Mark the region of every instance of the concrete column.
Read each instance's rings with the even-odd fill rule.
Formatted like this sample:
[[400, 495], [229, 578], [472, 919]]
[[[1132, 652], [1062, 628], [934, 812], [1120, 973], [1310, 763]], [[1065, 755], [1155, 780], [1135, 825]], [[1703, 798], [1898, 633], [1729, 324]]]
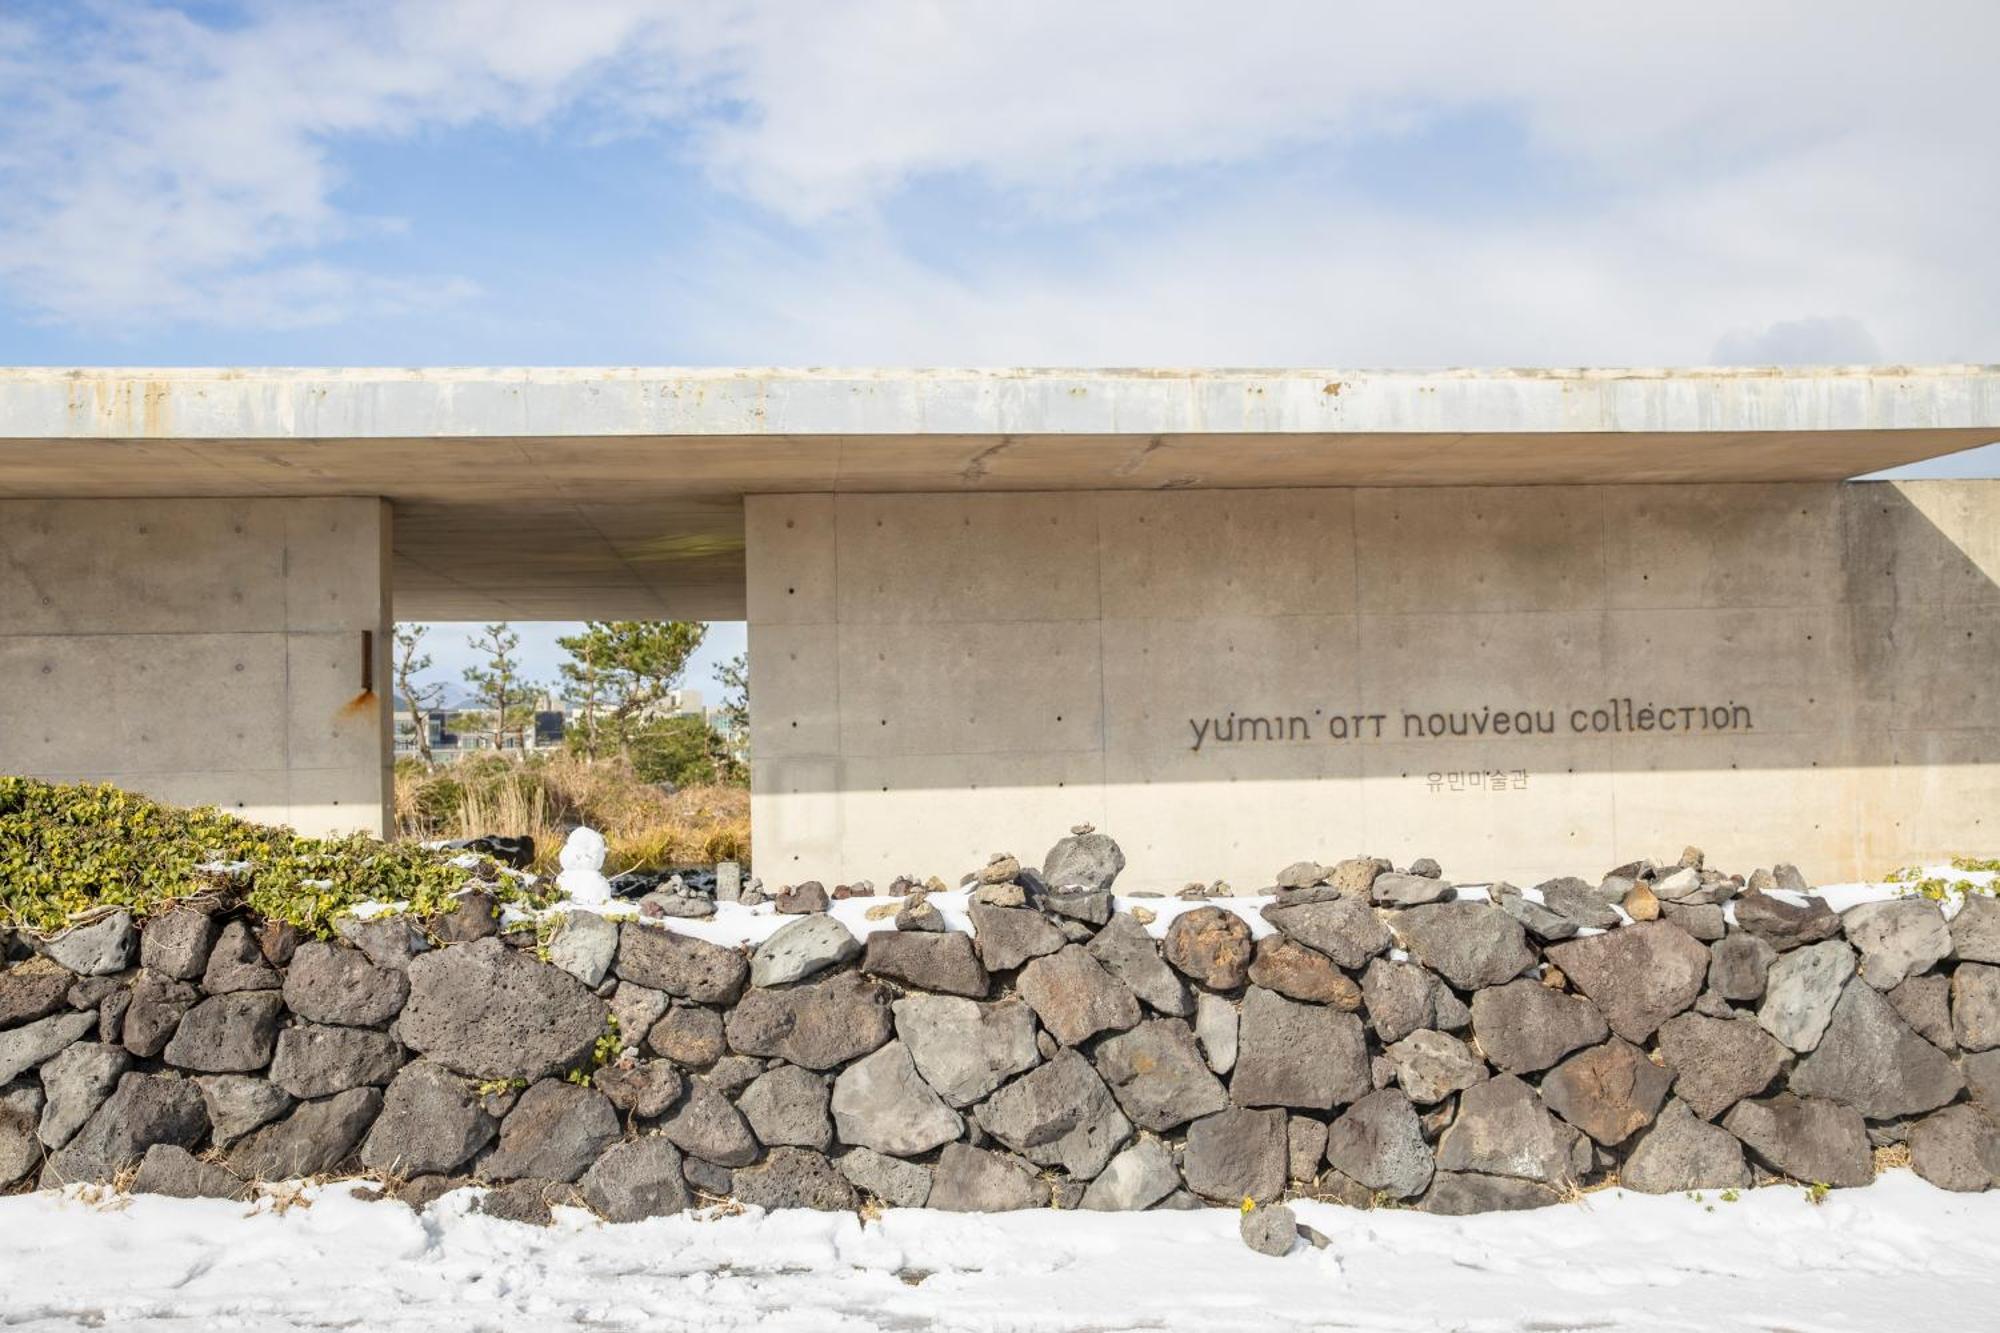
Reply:
[[258, 821], [288, 824], [303, 833], [388, 832], [391, 812], [389, 506], [372, 498], [0, 500], [0, 771], [65, 780], [108, 781], [184, 805], [210, 804]]

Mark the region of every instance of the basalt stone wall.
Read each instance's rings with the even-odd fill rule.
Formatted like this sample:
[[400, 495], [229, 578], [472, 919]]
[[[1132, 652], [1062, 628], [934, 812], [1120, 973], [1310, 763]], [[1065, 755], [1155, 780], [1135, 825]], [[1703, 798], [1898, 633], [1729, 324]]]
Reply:
[[477, 897], [445, 920], [349, 922], [340, 940], [299, 942], [284, 928], [190, 905], [136, 925], [117, 912], [16, 953], [0, 977], [0, 1186], [105, 1181], [182, 1195], [241, 1195], [259, 1181], [357, 1171], [414, 1204], [460, 1183], [487, 1183], [486, 1209], [532, 1219], [560, 1200], [626, 1221], [725, 1196], [764, 1206], [850, 1208], [867, 1201], [962, 1210], [1189, 1207], [1302, 1195], [1455, 1213], [1552, 1205], [1605, 1178], [1646, 1192], [1741, 1187], [1774, 1177], [1849, 1187], [1870, 1182], [1880, 1148], [1905, 1143], [1917, 1172], [1952, 1190], [1991, 1187], [2000, 1161], [2000, 903], [1976, 896], [1951, 920], [1925, 899], [1870, 903], [1838, 916], [1783, 869], [1742, 881], [1699, 866], [1628, 866], [1601, 880], [1473, 890], [1369, 860], [1288, 868], [1254, 935], [1239, 905], [1111, 898], [1107, 840], [1091, 834], [1060, 844], [1041, 876], [1002, 859], [972, 886], [967, 933], [920, 896], [875, 911], [896, 926], [859, 939], [826, 911], [799, 911], [755, 950], [707, 943], [679, 924], [570, 913], [557, 929], [503, 931]]

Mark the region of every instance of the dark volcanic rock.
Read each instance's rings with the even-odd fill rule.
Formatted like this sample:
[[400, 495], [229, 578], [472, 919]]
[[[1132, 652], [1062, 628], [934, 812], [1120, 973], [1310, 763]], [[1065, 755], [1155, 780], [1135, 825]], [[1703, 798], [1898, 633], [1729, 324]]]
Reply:
[[1677, 925], [1656, 920], [1550, 946], [1547, 955], [1602, 1012], [1612, 1031], [1631, 1042], [1644, 1042], [1666, 1020], [1690, 1007], [1703, 988], [1710, 961], [1709, 950]]
[[1344, 897], [1297, 903], [1281, 901], [1262, 908], [1260, 915], [1282, 934], [1329, 957], [1342, 968], [1358, 970], [1391, 946], [1392, 935], [1363, 897]]
[[1790, 1061], [1790, 1053], [1756, 1023], [1746, 1018], [1722, 1019], [1689, 1012], [1669, 1020], [1658, 1031], [1659, 1048], [1669, 1067], [1676, 1073], [1675, 1095], [1699, 1117], [1710, 1121], [1744, 1098], [1761, 1094], [1783, 1075]]
[[732, 1191], [740, 1203], [768, 1208], [804, 1208], [825, 1211], [851, 1211], [860, 1202], [853, 1186], [821, 1152], [786, 1145], [772, 1149], [763, 1163], [735, 1171]]
[[1499, 908], [1475, 901], [1461, 900], [1418, 906], [1391, 914], [1388, 925], [1395, 938], [1414, 958], [1462, 991], [1500, 985], [1518, 976], [1535, 961], [1522, 926]]
[[809, 1069], [828, 1070], [875, 1050], [889, 1040], [892, 1028], [889, 991], [880, 983], [850, 971], [781, 989], [751, 991], [728, 1013], [725, 1023], [729, 1045], [740, 1054], [780, 1058]]
[[1092, 1059], [1125, 1114], [1139, 1127], [1160, 1133], [1224, 1108], [1230, 1099], [1222, 1084], [1205, 1065], [1189, 1025], [1178, 1019], [1155, 1019], [1099, 1042]]
[[1009, 971], [1031, 959], [1055, 952], [1068, 944], [1067, 937], [1040, 913], [1031, 909], [1000, 907], [975, 902], [967, 909], [974, 932], [975, 946], [985, 967], [992, 972]]
[[537, 1179], [576, 1181], [620, 1135], [619, 1119], [609, 1101], [598, 1090], [547, 1077], [529, 1087], [500, 1124], [496, 1147], [478, 1163], [478, 1175], [488, 1180]]
[[1842, 993], [1826, 1031], [1814, 1051], [1801, 1059], [1790, 1076], [1790, 1088], [1803, 1097], [1823, 1097], [1853, 1108], [1866, 1117], [1882, 1121], [1928, 1112], [1955, 1099], [1965, 1083], [1948, 1056], [1917, 1035], [1875, 988], [1863, 980], [1858, 985], [1850, 981]]
[[1741, 1101], [1724, 1118], [1721, 1124], [1771, 1169], [1801, 1182], [1843, 1186], [1867, 1185], [1873, 1178], [1872, 1152], [1861, 1114], [1831, 1101], [1780, 1094], [1771, 1098]]
[[1243, 1106], [1281, 1106], [1324, 1111], [1357, 1100], [1372, 1090], [1365, 1030], [1357, 1016], [1326, 1007], [1299, 1003], [1259, 987], [1252, 987], [1242, 1005], [1237, 1063], [1231, 1080], [1231, 1098]]
[[1422, 1193], [1429, 1185], [1433, 1174], [1433, 1154], [1425, 1141], [1417, 1115], [1405, 1094], [1395, 1089], [1384, 1089], [1364, 1096], [1333, 1122], [1327, 1134], [1326, 1162], [1370, 1190], [1384, 1192], [1395, 1198], [1410, 1198]]
[[1058, 1043], [1067, 1046], [1075, 1046], [1100, 1032], [1125, 1030], [1137, 1024], [1141, 1016], [1139, 1004], [1129, 987], [1112, 975], [1083, 946], [1069, 945], [1056, 953], [1033, 960], [1020, 971], [1016, 984], [1021, 997], [1026, 1000]]
[[500, 1123], [485, 1110], [475, 1088], [463, 1078], [435, 1061], [419, 1060], [406, 1065], [393, 1079], [384, 1097], [382, 1109], [361, 1149], [361, 1163], [369, 1169], [396, 1178], [455, 1172], [492, 1140]]
[[1563, 1119], [1605, 1147], [1617, 1146], [1655, 1119], [1674, 1079], [1673, 1073], [1650, 1062], [1642, 1051], [1621, 1039], [1614, 1039], [1570, 1057], [1544, 1077], [1539, 1090], [1544, 1103]]
[[209, 1123], [201, 1093], [192, 1081], [165, 1075], [129, 1073], [63, 1149], [50, 1157], [42, 1179], [45, 1186], [80, 1181], [107, 1182], [122, 1170], [138, 1163], [148, 1148], [161, 1142], [193, 1150], [208, 1132]]
[[638, 985], [706, 1004], [731, 1005], [742, 995], [749, 973], [749, 962], [741, 952], [665, 928], [628, 921], [621, 926], [615, 968], [618, 977]]
[[610, 1222], [628, 1222], [683, 1212], [690, 1204], [681, 1155], [668, 1138], [651, 1136], [613, 1145], [600, 1156], [579, 1181], [580, 1194], [589, 1206]]
[[270, 1064], [284, 1006], [280, 995], [272, 990], [226, 994], [209, 998], [187, 1011], [163, 1054], [167, 1062], [180, 1068], [205, 1073], [249, 1072]]
[[[357, 949], [314, 941], [299, 945], [284, 976], [284, 1000], [287, 1007], [306, 1021], [365, 1027], [384, 1027], [399, 1015], [410, 993], [410, 981], [404, 973], [376, 967]], [[460, 950], [449, 948], [432, 957], [454, 958]]]
[[1602, 1041], [1610, 1033], [1603, 1017], [1587, 999], [1549, 989], [1536, 981], [1524, 979], [1476, 991], [1471, 1004], [1473, 1033], [1485, 1057], [1504, 1073], [1528, 1073], [1548, 1068], [1571, 1052]]
[[244, 1178], [272, 1181], [308, 1177], [331, 1172], [348, 1160], [379, 1113], [384, 1095], [378, 1088], [355, 1088], [326, 1099], [301, 1103], [289, 1115], [250, 1133], [227, 1151], [228, 1168]]
[[1194, 1122], [1188, 1129], [1181, 1169], [1190, 1190], [1208, 1199], [1234, 1206], [1247, 1197], [1260, 1202], [1278, 1198], [1285, 1188], [1288, 1164], [1288, 1138], [1284, 1111], [1231, 1108]]
[[981, 999], [987, 994], [991, 982], [988, 973], [975, 954], [971, 937], [961, 932], [930, 933], [925, 932], [876, 931], [867, 937], [861, 970], [923, 991]]
[[1734, 907], [1735, 919], [1738, 927], [1764, 940], [1779, 952], [1833, 938], [1840, 934], [1841, 920], [1820, 897], [1808, 897], [1802, 907], [1774, 894], [1751, 892], [1737, 897]]
[[569, 973], [510, 949], [496, 937], [423, 954], [409, 963], [410, 995], [397, 1027], [404, 1044], [472, 1078], [541, 1080], [578, 1064], [606, 1031], [607, 1007]]

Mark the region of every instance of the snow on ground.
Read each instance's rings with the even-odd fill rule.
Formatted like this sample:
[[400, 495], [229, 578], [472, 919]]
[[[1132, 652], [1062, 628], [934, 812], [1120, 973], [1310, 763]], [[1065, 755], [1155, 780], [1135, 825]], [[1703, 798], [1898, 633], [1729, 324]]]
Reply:
[[510, 1330], [572, 1327], [822, 1333], [875, 1329], [1045, 1333], [1142, 1329], [1207, 1333], [1301, 1329], [1646, 1330], [1774, 1330], [1991, 1329], [2000, 1303], [2000, 1194], [1951, 1195], [1895, 1170], [1865, 1190], [1837, 1191], [1816, 1207], [1795, 1187], [1746, 1191], [1738, 1201], [1601, 1191], [1570, 1207], [1458, 1219], [1300, 1203], [1299, 1217], [1329, 1235], [1332, 1247], [1266, 1259], [1240, 1244], [1233, 1210], [1131, 1214], [890, 1212], [878, 1220], [806, 1212], [664, 1219], [614, 1227], [565, 1209], [556, 1227], [539, 1229], [467, 1212], [469, 1192], [450, 1196], [424, 1215], [325, 1186], [291, 1209], [145, 1197], [92, 1204], [73, 1192], [0, 1198], [0, 1328]]
[[[797, 918], [778, 914], [770, 903], [749, 907], [734, 903], [718, 903], [712, 918], [658, 918], [657, 924], [722, 945], [755, 944]], [[1174, 916], [1211, 905], [1242, 915], [1256, 938], [1272, 933], [1272, 928], [1260, 915], [1261, 908], [1276, 900], [1271, 894], [1186, 901], [1173, 898], [1116, 897], [1118, 909], [1146, 908], [1156, 916], [1146, 929], [1155, 937], [1163, 937]], [[830, 904], [830, 912], [860, 938], [878, 930], [894, 930], [893, 911], [868, 920], [868, 911], [901, 900], [893, 897], [839, 899]], [[1880, 881], [1823, 886], [1813, 891], [1838, 912], [1864, 902], [1897, 897], [1910, 892], [1909, 883]], [[927, 900], [940, 909], [950, 929], [970, 932], [967, 889], [931, 894]], [[1948, 865], [1924, 867], [1922, 875], [1987, 887], [1998, 877], [1994, 872], [1963, 872]], [[630, 899], [588, 908], [613, 918], [638, 917], [638, 903]], [[1483, 883], [1459, 884], [1459, 897], [1482, 897], [1487, 886]], [[1947, 917], [1955, 914], [1962, 900], [1952, 896], [1941, 905]], [[1539, 902], [1541, 896], [1532, 888], [1522, 889], [1525, 896]], [[560, 903], [546, 910], [551, 914], [572, 910]], [[1798, 895], [1778, 892], [1774, 895], [1798, 902]]]

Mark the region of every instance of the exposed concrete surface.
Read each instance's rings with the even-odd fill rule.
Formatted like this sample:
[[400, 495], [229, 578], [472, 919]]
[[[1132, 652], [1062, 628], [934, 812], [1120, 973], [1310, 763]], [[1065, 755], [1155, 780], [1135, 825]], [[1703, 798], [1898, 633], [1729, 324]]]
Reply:
[[848, 878], [972, 868], [997, 849], [1031, 855], [1082, 819], [1115, 833], [1131, 861], [1121, 886], [1173, 889], [1193, 875], [1254, 887], [1299, 856], [1436, 856], [1449, 872], [1525, 881], [1700, 844], [1725, 865], [1795, 861], [1823, 880], [1879, 874], [1901, 863], [1992, 848], [2000, 773], [2000, 482], [1889, 483], [750, 497], [747, 508], [757, 866], [767, 879]]
[[0, 497], [384, 495], [397, 505], [395, 580], [405, 614], [416, 619], [743, 616], [742, 495], [760, 493], [1006, 491], [1835, 480], [2000, 439], [2000, 369], [1953, 367], [1824, 370], [1216, 371], [502, 369], [440, 370], [0, 370]]
[[[0, 772], [113, 782], [183, 804], [207, 804], [308, 832], [386, 831], [388, 790], [389, 512], [373, 499], [0, 500]], [[364, 634], [371, 635], [372, 673], [364, 666]]]

